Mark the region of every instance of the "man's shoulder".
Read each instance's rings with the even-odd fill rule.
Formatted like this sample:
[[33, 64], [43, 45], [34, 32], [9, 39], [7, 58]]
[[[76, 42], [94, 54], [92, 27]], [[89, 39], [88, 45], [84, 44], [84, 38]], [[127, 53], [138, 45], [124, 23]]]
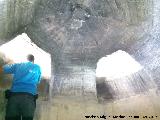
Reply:
[[41, 69], [40, 65], [34, 63], [32, 64], [34, 68], [41, 70]]
[[22, 62], [20, 63], [14, 63], [13, 65], [19, 66], [28, 65], [28, 63], [26, 62]]
[[28, 66], [32, 66], [36, 68], [40, 68], [41, 67], [37, 64], [36, 64], [29, 62], [24, 62], [20, 63], [16, 63], [16, 65], [23, 65]]
[[40, 66], [38, 64], [34, 64], [34, 66], [40, 69]]

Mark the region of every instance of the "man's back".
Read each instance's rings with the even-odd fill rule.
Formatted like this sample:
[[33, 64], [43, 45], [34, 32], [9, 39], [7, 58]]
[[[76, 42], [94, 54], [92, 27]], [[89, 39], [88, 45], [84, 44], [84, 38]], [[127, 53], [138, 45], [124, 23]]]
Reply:
[[40, 82], [41, 72], [40, 66], [34, 64], [34, 56], [31, 54], [30, 53], [27, 57], [28, 62], [24, 63], [8, 64], [0, 67], [0, 72], [3, 72], [9, 74], [13, 74], [13, 80], [11, 89], [11, 93], [10, 91], [9, 94], [7, 98], [8, 99], [6, 107], [6, 113], [5, 120], [33, 120], [35, 108], [36, 108], [37, 90], [37, 84]]
[[37, 85], [40, 81], [41, 71], [40, 67], [38, 65], [34, 64], [31, 62], [28, 62], [24, 63], [18, 63], [10, 65], [5, 65], [3, 68], [4, 72], [9, 74], [13, 74], [13, 83], [11, 89], [12, 92], [27, 92], [35, 95], [36, 93], [37, 95]]

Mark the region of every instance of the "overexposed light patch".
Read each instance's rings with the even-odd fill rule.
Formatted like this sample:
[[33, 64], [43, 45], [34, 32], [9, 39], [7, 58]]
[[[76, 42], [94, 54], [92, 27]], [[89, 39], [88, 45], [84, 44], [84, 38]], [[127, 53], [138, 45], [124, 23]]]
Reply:
[[26, 56], [29, 54], [33, 54], [35, 57], [35, 64], [41, 65], [40, 66], [42, 70], [42, 76], [48, 78], [52, 77], [51, 76], [51, 55], [43, 50], [33, 43], [29, 37], [28, 38], [27, 34], [23, 33], [23, 34], [18, 36], [12, 40], [1, 46], [0, 47], [0, 52], [4, 54], [6, 58], [12, 60], [14, 63], [25, 62], [27, 61]]
[[107, 56], [100, 59], [97, 64], [96, 75], [98, 77], [105, 77], [110, 80], [122, 77], [127, 76], [136, 72], [142, 69], [142, 66], [136, 61], [127, 53], [125, 51], [119, 50], [118, 51], [113, 53], [114, 54], [108, 55]]

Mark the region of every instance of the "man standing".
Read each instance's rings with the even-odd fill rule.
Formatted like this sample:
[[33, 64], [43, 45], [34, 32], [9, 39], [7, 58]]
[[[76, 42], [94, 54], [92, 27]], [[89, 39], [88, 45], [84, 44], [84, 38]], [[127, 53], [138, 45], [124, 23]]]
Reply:
[[13, 80], [12, 85], [10, 90], [10, 94], [8, 100], [6, 108], [6, 113], [5, 120], [33, 120], [35, 108], [36, 108], [36, 104], [37, 86], [39, 82], [40, 84], [41, 74], [41, 69], [39, 65], [35, 64], [34, 63], [34, 56], [30, 54], [27, 57], [28, 62], [11, 64], [4, 65], [0, 70], [7, 74], [13, 74]]

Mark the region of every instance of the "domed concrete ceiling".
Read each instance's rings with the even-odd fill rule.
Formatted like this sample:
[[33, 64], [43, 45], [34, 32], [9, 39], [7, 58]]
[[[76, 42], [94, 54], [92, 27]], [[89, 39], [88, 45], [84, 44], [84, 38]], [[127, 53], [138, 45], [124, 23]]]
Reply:
[[[57, 52], [61, 56], [56, 59], [61, 59], [65, 62], [70, 62], [81, 65], [88, 61], [87, 65], [96, 63], [98, 59], [119, 49], [128, 50], [132, 44], [141, 39], [144, 35], [148, 33], [152, 25], [152, 0], [144, 0], [140, 1], [134, 0], [102, 0], [104, 1], [90, 0], [85, 1], [81, 0], [77, 1], [71, 0], [51, 0], [46, 1], [42, 1], [36, 14], [36, 18], [30, 27], [28, 27], [26, 32], [32, 37], [35, 42], [41, 46], [45, 46], [53, 52]], [[56, 47], [60, 50], [51, 50], [57, 48]]]

